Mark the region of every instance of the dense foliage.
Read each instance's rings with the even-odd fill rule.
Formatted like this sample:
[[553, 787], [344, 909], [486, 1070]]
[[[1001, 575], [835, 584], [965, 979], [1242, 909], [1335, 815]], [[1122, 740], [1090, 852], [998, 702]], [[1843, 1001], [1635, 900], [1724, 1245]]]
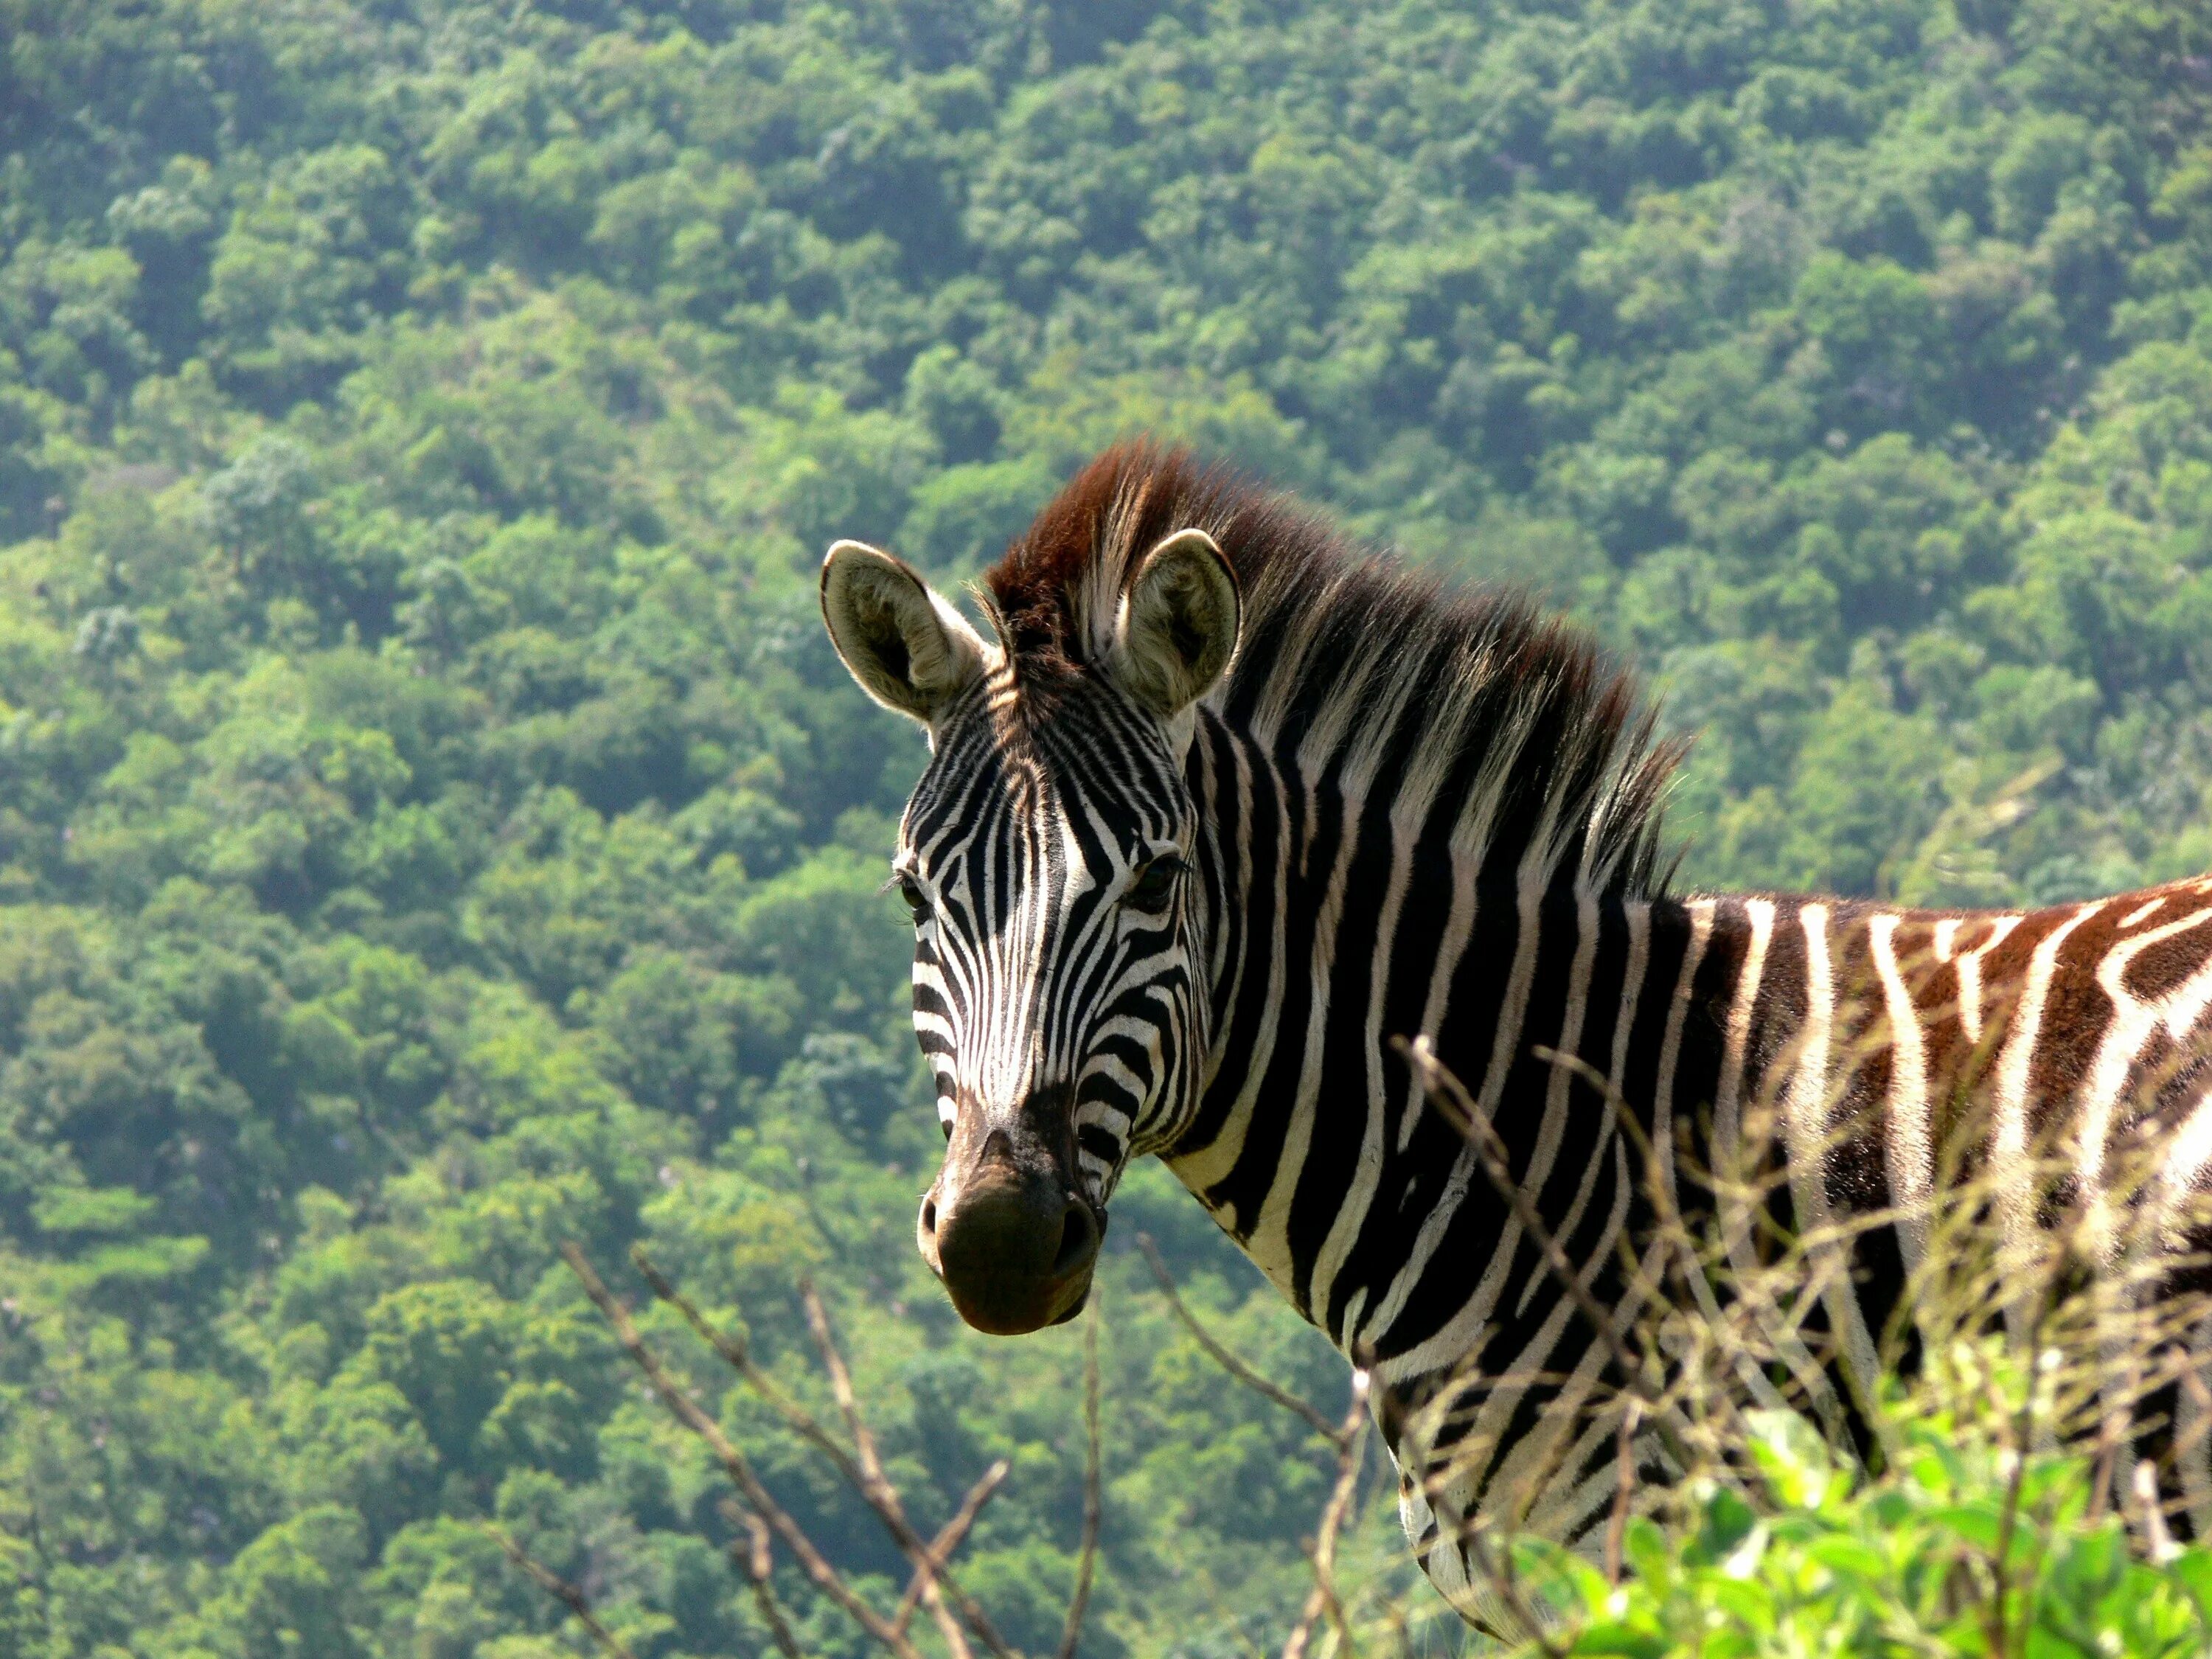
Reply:
[[1750, 1443], [1764, 1478], [1755, 1504], [1723, 1486], [1693, 1484], [1692, 1522], [1671, 1536], [1641, 1517], [1622, 1528], [1628, 1571], [1616, 1586], [1589, 1562], [1530, 1540], [1522, 1546], [1523, 1572], [1573, 1613], [1572, 1632], [1559, 1644], [1577, 1659], [1660, 1659], [1692, 1652], [1705, 1659], [1793, 1659], [1816, 1655], [2033, 1655], [2037, 1659], [2189, 1659], [2203, 1652], [2212, 1622], [2212, 1553], [2199, 1547], [2146, 1560], [2119, 1516], [2095, 1504], [2093, 1460], [2048, 1451], [2030, 1454], [2017, 1484], [1983, 1437], [1941, 1412], [1899, 1424], [1905, 1454], [1879, 1485], [1859, 1487], [1808, 1423], [1790, 1413], [1752, 1413]]
[[[1537, 585], [1652, 671], [1698, 743], [1679, 804], [1693, 878], [1950, 899], [2039, 901], [2212, 863], [2212, 32], [2179, 0], [1367, 0], [569, 1], [542, 9], [465, 0], [0, 1], [0, 1653], [527, 1658], [563, 1649], [556, 1615], [472, 1523], [495, 1516], [599, 1599], [642, 1655], [757, 1651], [706, 1469], [626, 1378], [553, 1250], [574, 1237], [611, 1269], [634, 1239], [799, 1376], [798, 1272], [830, 1291], [908, 1489], [944, 1509], [994, 1455], [1016, 1469], [980, 1530], [969, 1580], [1018, 1642], [1050, 1645], [1072, 1571], [1080, 1430], [1072, 1338], [995, 1346], [957, 1329], [906, 1239], [935, 1142], [904, 1030], [901, 912], [876, 888], [919, 741], [851, 690], [818, 635], [810, 573], [834, 535], [879, 539], [948, 578], [986, 558], [1091, 447], [1142, 426], [1241, 459], [1423, 560]], [[1265, 1405], [1225, 1389], [1116, 1257], [1109, 1281], [1107, 1564], [1090, 1652], [1216, 1654], [1281, 1632], [1304, 1591], [1297, 1548], [1330, 1476]], [[1149, 1226], [1246, 1348], [1326, 1399], [1341, 1378], [1155, 1170], [1132, 1181], [1115, 1231]], [[858, 1572], [898, 1565], [834, 1482], [732, 1404], [780, 1492]], [[793, 1587], [819, 1651], [854, 1652], [850, 1633]]]

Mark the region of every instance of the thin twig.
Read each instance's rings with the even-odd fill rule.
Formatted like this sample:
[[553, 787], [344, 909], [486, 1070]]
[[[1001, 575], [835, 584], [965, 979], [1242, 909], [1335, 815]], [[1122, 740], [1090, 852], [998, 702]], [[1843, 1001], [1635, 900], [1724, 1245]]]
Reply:
[[1632, 1401], [1625, 1407], [1617, 1432], [1616, 1488], [1605, 1540], [1604, 1568], [1608, 1584], [1618, 1585], [1622, 1574], [1626, 1531], [1634, 1484], [1635, 1466], [1632, 1444], [1639, 1414], [1638, 1403]]
[[1598, 1301], [1510, 1170], [1509, 1150], [1455, 1074], [1440, 1062], [1426, 1036], [1408, 1042], [1401, 1037], [1392, 1040], [1413, 1068], [1429, 1098], [1462, 1131], [1494, 1189], [1505, 1200], [1523, 1231], [1536, 1243], [1544, 1261], [1606, 1348], [1626, 1387], [1660, 1421], [1662, 1431], [1686, 1432], [1688, 1425], [1674, 1423], [1673, 1409], [1648, 1383], [1642, 1367], [1627, 1349], [1609, 1313]]
[[1509, 1557], [1502, 1565], [1490, 1550], [1481, 1525], [1471, 1522], [1464, 1535], [1466, 1545], [1485, 1577], [1490, 1581], [1510, 1614], [1522, 1626], [1522, 1632], [1547, 1659], [1566, 1659], [1566, 1653], [1551, 1636], [1524, 1596]]
[[848, 1367], [830, 1327], [826, 1310], [811, 1280], [803, 1279], [799, 1285], [803, 1310], [831, 1386], [833, 1398], [853, 1439], [857, 1456], [858, 1473], [864, 1493], [902, 1515], [902, 1506], [884, 1473], [872, 1435], [859, 1411]]
[[538, 1588], [564, 1604], [602, 1650], [615, 1659], [635, 1659], [629, 1648], [599, 1620], [582, 1590], [537, 1562], [504, 1529], [487, 1524], [484, 1530], [496, 1541], [511, 1561], [530, 1577]]
[[1217, 1340], [1183, 1304], [1157, 1247], [1148, 1234], [1139, 1233], [1135, 1240], [1176, 1316], [1210, 1358], [1232, 1377], [1266, 1399], [1300, 1417], [1319, 1435], [1334, 1445], [1341, 1445], [1339, 1426], [1317, 1407], [1266, 1378]]
[[[957, 1550], [987, 1503], [994, 1494], [1012, 1468], [1008, 1460], [1001, 1458], [994, 1462], [967, 1493], [957, 1512], [928, 1546], [933, 1570], [941, 1572], [943, 1562]], [[924, 1586], [933, 1575], [917, 1567], [892, 1619], [893, 1625], [903, 1632], [921, 1601]]]
[[[1337, 1633], [1340, 1652], [1357, 1652], [1357, 1646], [1334, 1582], [1334, 1566], [1337, 1541], [1356, 1492], [1366, 1430], [1370, 1376], [1364, 1365], [1354, 1370], [1351, 1401], [1342, 1422], [1334, 1421], [1310, 1402], [1266, 1377], [1224, 1346], [1183, 1303], [1154, 1242], [1147, 1234], [1139, 1233], [1137, 1243], [1173, 1312], [1205, 1352], [1231, 1376], [1265, 1399], [1298, 1417], [1334, 1449], [1336, 1477], [1311, 1550], [1316, 1582], [1284, 1650], [1284, 1659], [1303, 1659], [1319, 1621], [1326, 1616]], [[1064, 1644], [1060, 1659], [1072, 1659], [1072, 1643]]]
[[645, 1375], [668, 1409], [713, 1452], [749, 1506], [781, 1535], [807, 1577], [872, 1638], [900, 1659], [921, 1659], [910, 1640], [853, 1592], [797, 1522], [773, 1499], [743, 1455], [720, 1426], [671, 1376], [641, 1338], [628, 1313], [606, 1288], [574, 1243], [563, 1243], [561, 1253], [603, 1316], [614, 1329], [622, 1346]]
[[2147, 1458], [2135, 1463], [2132, 1488], [2140, 1508], [2142, 1528], [2145, 1538], [2144, 1553], [2154, 1565], [2163, 1565], [2180, 1552], [2165, 1522], [2154, 1465]]
[[699, 1309], [664, 1276], [640, 1246], [631, 1248], [630, 1259], [658, 1298], [674, 1307], [691, 1328], [795, 1433], [833, 1461], [843, 1480], [858, 1490], [863, 1486], [863, 1476], [856, 1461], [805, 1408], [798, 1404], [753, 1358], [744, 1342], [708, 1321]]
[[1101, 1411], [1101, 1376], [1098, 1348], [1100, 1291], [1094, 1283], [1085, 1330], [1085, 1371], [1084, 1410], [1086, 1444], [1084, 1513], [1076, 1581], [1058, 1650], [1058, 1659], [1074, 1659], [1092, 1587], [1103, 1516]]
[[[970, 1659], [971, 1650], [945, 1598], [945, 1558], [936, 1557], [912, 1529], [897, 1492], [884, 1473], [874, 1438], [859, 1409], [848, 1368], [830, 1326], [826, 1310], [811, 1280], [802, 1279], [799, 1289], [805, 1317], [830, 1382], [833, 1397], [854, 1443], [857, 1462], [855, 1486], [908, 1554], [921, 1588], [921, 1598], [953, 1659]], [[963, 1613], [996, 1654], [1007, 1651], [979, 1609], [962, 1597]]]
[[[1699, 1292], [1705, 1286], [1705, 1274], [1693, 1237], [1678, 1205], [1670, 1176], [1670, 1150], [1656, 1144], [1610, 1079], [1582, 1057], [1536, 1044], [1529, 1051], [1541, 1063], [1563, 1066], [1604, 1095], [1616, 1107], [1613, 1121], [1632, 1144], [1644, 1169], [1644, 1188], [1656, 1213], [1660, 1238], [1668, 1243], [1667, 1259], [1686, 1300], [1686, 1310], [1702, 1307]], [[1718, 1340], [1731, 1354], [1731, 1363], [1742, 1364], [1741, 1345], [1729, 1322], [1753, 1316], [1748, 1305], [1740, 1303], [1723, 1310], [1711, 1309], [1703, 1333]], [[1723, 1389], [1716, 1399], [1740, 1443], [1752, 1438], [1734, 1398]], [[1658, 1428], [1671, 1453], [1688, 1467], [1688, 1448], [1679, 1442], [1686, 1425], [1672, 1432], [1663, 1419]], [[1668, 1298], [1654, 1285], [1654, 1301], [1663, 1308]], [[1717, 1467], [1714, 1473], [1726, 1475], [1725, 1465]]]
[[2102, 1417], [2094, 1459], [2091, 1490], [2084, 1524], [2092, 1529], [2102, 1524], [2110, 1504], [2112, 1487], [2117, 1477], [2117, 1464], [2121, 1414], [2107, 1411]]
[[729, 1552], [746, 1575], [751, 1585], [757, 1607], [776, 1646], [787, 1659], [804, 1659], [787, 1619], [774, 1593], [772, 1583], [773, 1564], [772, 1534], [762, 1516], [728, 1499], [722, 1507], [726, 1518], [743, 1528], [747, 1536], [744, 1543], [733, 1538]]
[[1322, 1514], [1311, 1554], [1316, 1583], [1283, 1650], [1283, 1659], [1303, 1659], [1320, 1619], [1326, 1615], [1338, 1633], [1340, 1652], [1354, 1652], [1354, 1644], [1333, 1577], [1337, 1541], [1357, 1488], [1368, 1419], [1366, 1407], [1371, 1376], [1365, 1369], [1353, 1372], [1351, 1403], [1341, 1425], [1332, 1425], [1330, 1435], [1338, 1447], [1336, 1480]]
[[2008, 1598], [2012, 1583], [2012, 1548], [2017, 1528], [2027, 1464], [2031, 1453], [2037, 1382], [2036, 1367], [2045, 1319], [2051, 1306], [2046, 1285], [2039, 1285], [2025, 1342], [2027, 1360], [2019, 1407], [2011, 1421], [2011, 1465], [2000, 1510], [1998, 1531], [1991, 1561], [1996, 1589], [1990, 1613], [1991, 1652], [1994, 1659], [2002, 1659], [2011, 1651]]
[[[998, 1659], [1015, 1657], [980, 1607], [960, 1589], [943, 1559], [936, 1559], [907, 1519], [895, 1492], [884, 1479], [864, 1425], [856, 1434], [856, 1446], [867, 1440], [860, 1457], [850, 1453], [808, 1412], [777, 1385], [740, 1340], [717, 1328], [659, 1271], [640, 1247], [633, 1247], [630, 1258], [658, 1297], [673, 1306], [696, 1333], [796, 1434], [830, 1459], [845, 1481], [870, 1505], [917, 1574], [927, 1574], [922, 1593], [925, 1603], [932, 1603], [940, 1588], [966, 1623]], [[826, 1343], [825, 1364], [830, 1371], [833, 1391], [844, 1390], [839, 1403], [849, 1426], [856, 1419], [847, 1370], [836, 1352], [818, 1301], [808, 1285], [801, 1294], [814, 1304], [808, 1315], [819, 1347]], [[956, 1659], [964, 1659], [966, 1646], [956, 1626], [932, 1604], [932, 1613]], [[864, 1463], [875, 1463], [873, 1477]]]

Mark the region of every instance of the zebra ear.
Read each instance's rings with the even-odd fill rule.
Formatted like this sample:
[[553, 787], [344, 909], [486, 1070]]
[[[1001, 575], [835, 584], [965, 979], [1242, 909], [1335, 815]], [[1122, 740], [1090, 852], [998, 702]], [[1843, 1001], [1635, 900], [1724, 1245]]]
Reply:
[[1241, 596], [1235, 573], [1212, 538], [1200, 529], [1188, 528], [1169, 535], [1140, 562], [1121, 608], [1110, 668], [1117, 684], [1164, 719], [1170, 719], [1211, 690], [1227, 666], [1236, 647], [1241, 618]]
[[985, 672], [986, 646], [970, 625], [914, 570], [891, 555], [848, 539], [831, 546], [821, 571], [821, 603], [825, 622], [839, 655], [862, 689], [880, 703], [928, 726]]

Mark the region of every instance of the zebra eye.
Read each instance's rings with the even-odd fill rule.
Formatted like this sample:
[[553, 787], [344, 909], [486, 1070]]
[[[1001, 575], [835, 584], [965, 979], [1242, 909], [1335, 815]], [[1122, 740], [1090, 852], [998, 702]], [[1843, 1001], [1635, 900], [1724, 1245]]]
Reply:
[[896, 878], [899, 890], [915, 924], [919, 926], [928, 919], [930, 909], [928, 899], [921, 886], [912, 875], [902, 873]]
[[1146, 914], [1157, 914], [1167, 908], [1188, 866], [1181, 858], [1169, 854], [1152, 860], [1139, 871], [1127, 894], [1125, 902], [1134, 910]]

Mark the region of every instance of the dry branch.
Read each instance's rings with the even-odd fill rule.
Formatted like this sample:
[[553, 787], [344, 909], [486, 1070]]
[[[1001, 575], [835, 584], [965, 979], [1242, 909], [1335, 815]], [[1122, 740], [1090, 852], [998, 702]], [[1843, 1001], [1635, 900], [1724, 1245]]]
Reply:
[[1635, 1470], [1633, 1437], [1639, 1417], [1638, 1407], [1632, 1403], [1624, 1412], [1616, 1431], [1615, 1492], [1608, 1519], [1604, 1544], [1604, 1569], [1608, 1583], [1618, 1585], [1622, 1573], [1626, 1533], [1633, 1495]]
[[1304, 1659], [1320, 1622], [1326, 1617], [1336, 1634], [1340, 1653], [1352, 1654], [1358, 1650], [1334, 1577], [1337, 1545], [1356, 1497], [1369, 1420], [1370, 1372], [1363, 1367], [1353, 1370], [1350, 1402], [1341, 1421], [1334, 1420], [1310, 1402], [1268, 1379], [1228, 1349], [1182, 1302], [1152, 1239], [1140, 1233], [1136, 1241], [1172, 1310], [1204, 1352], [1231, 1377], [1267, 1401], [1297, 1417], [1329, 1443], [1334, 1451], [1334, 1480], [1310, 1551], [1315, 1582], [1283, 1650], [1283, 1659]]
[[1139, 1233], [1136, 1241], [1175, 1315], [1209, 1357], [1234, 1379], [1272, 1402], [1301, 1418], [1319, 1435], [1334, 1445], [1341, 1443], [1340, 1427], [1316, 1407], [1267, 1379], [1221, 1344], [1183, 1304], [1156, 1245], [1148, 1234]]
[[827, 1313], [811, 1280], [801, 1280], [800, 1293], [806, 1320], [830, 1382], [834, 1399], [853, 1438], [858, 1463], [847, 1476], [883, 1522], [908, 1559], [921, 1584], [921, 1598], [953, 1659], [969, 1659], [970, 1651], [952, 1611], [953, 1607], [994, 1655], [1011, 1659], [1011, 1651], [981, 1610], [951, 1581], [945, 1561], [913, 1530], [896, 1491], [884, 1473], [874, 1438], [858, 1407], [848, 1370], [829, 1323]]
[[1076, 1582], [1058, 1651], [1058, 1659], [1074, 1659], [1093, 1583], [1103, 1515], [1101, 1416], [1101, 1376], [1098, 1351], [1099, 1291], [1094, 1284], [1089, 1316], [1085, 1322], [1084, 1407], [1085, 1434], [1085, 1506]]
[[1686, 1431], [1670, 1404], [1651, 1388], [1644, 1366], [1630, 1352], [1610, 1312], [1600, 1304], [1510, 1170], [1510, 1154], [1502, 1139], [1455, 1073], [1438, 1061], [1427, 1038], [1393, 1041], [1407, 1059], [1427, 1096], [1467, 1139], [1489, 1182], [1510, 1208], [1522, 1230], [1536, 1243], [1546, 1264], [1605, 1347], [1626, 1389], [1656, 1419], [1663, 1431]]
[[[943, 1564], [957, 1548], [981, 1511], [1012, 1468], [1009, 1461], [1002, 1457], [993, 1463], [966, 1494], [959, 1508], [928, 1547], [933, 1571], [941, 1572]], [[930, 1581], [932, 1574], [917, 1566], [891, 1622], [903, 1632], [921, 1601], [925, 1583]]]
[[731, 1500], [724, 1504], [724, 1515], [746, 1534], [743, 1543], [733, 1538], [730, 1547], [732, 1555], [749, 1578], [758, 1608], [780, 1652], [788, 1659], [803, 1659], [798, 1644], [773, 1590], [772, 1534], [761, 1516]]
[[[828, 1324], [827, 1316], [811, 1283], [801, 1285], [801, 1297], [809, 1326], [856, 1449], [850, 1453], [759, 1365], [743, 1342], [712, 1324], [656, 1267], [641, 1248], [633, 1248], [630, 1257], [657, 1297], [675, 1308], [690, 1327], [796, 1434], [830, 1459], [845, 1481], [869, 1504], [908, 1560], [921, 1584], [921, 1595], [953, 1659], [968, 1659], [969, 1650], [959, 1626], [963, 1621], [998, 1659], [1016, 1659], [981, 1608], [961, 1590], [944, 1559], [912, 1528], [896, 1492], [884, 1474], [872, 1435], [860, 1415], [851, 1387], [849, 1373]], [[909, 1610], [885, 1623], [885, 1629], [902, 1638]]]
[[1336, 1478], [1314, 1540], [1311, 1559], [1316, 1584], [1283, 1650], [1283, 1659], [1303, 1659], [1316, 1626], [1325, 1614], [1337, 1632], [1340, 1651], [1349, 1653], [1357, 1650], [1335, 1587], [1334, 1572], [1336, 1545], [1356, 1492], [1364, 1445], [1370, 1373], [1360, 1369], [1353, 1373], [1351, 1402], [1342, 1423], [1333, 1427], [1332, 1437], [1338, 1445]]
[[542, 1589], [562, 1603], [603, 1651], [616, 1659], [634, 1659], [631, 1650], [599, 1620], [583, 1591], [529, 1556], [509, 1534], [494, 1525], [484, 1528], [509, 1559]]
[[669, 1375], [660, 1362], [643, 1341], [628, 1312], [608, 1291], [576, 1245], [563, 1244], [562, 1253], [622, 1345], [673, 1415], [710, 1449], [749, 1507], [781, 1536], [807, 1577], [870, 1637], [899, 1659], [921, 1659], [910, 1640], [850, 1589], [805, 1532], [766, 1490], [744, 1455], [718, 1425]]

